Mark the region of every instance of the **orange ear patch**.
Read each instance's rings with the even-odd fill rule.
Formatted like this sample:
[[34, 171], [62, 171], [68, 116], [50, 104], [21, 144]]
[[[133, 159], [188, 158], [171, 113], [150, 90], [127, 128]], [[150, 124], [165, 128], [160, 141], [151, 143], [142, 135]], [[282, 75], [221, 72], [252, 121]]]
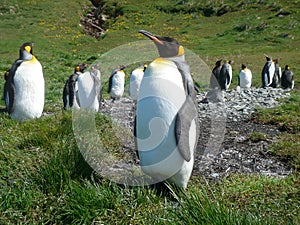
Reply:
[[184, 50], [183, 46], [180, 45], [179, 48], [178, 52], [178, 56], [184, 55]]

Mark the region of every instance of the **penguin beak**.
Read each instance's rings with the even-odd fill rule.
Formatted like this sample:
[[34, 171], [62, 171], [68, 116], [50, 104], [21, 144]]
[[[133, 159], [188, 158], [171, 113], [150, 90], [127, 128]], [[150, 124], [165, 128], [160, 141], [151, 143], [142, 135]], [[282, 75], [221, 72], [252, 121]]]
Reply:
[[146, 36], [156, 43], [161, 44], [159, 45], [164, 45], [164, 42], [160, 40], [159, 39], [156, 35], [154, 35], [147, 31], [143, 30], [139, 30], [139, 34], [140, 33]]

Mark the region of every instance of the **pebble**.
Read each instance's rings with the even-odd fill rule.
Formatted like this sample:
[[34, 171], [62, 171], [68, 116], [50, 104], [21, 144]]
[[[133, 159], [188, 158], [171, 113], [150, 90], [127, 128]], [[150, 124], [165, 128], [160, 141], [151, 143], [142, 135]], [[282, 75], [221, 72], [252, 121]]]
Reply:
[[[267, 125], [255, 124], [249, 121], [252, 115], [258, 107], [267, 108], [275, 107], [281, 104], [278, 99], [288, 98], [290, 94], [289, 92], [279, 88], [250, 88], [252, 89], [239, 90], [235, 89], [224, 91], [205, 91], [197, 94], [200, 129], [200, 136], [197, 149], [195, 155], [195, 163], [193, 173], [194, 176], [203, 176], [209, 179], [218, 180], [233, 173], [242, 173], [246, 174], [255, 173], [262, 175], [284, 177], [292, 172], [292, 168], [288, 165], [270, 154], [268, 148], [269, 144], [275, 141], [278, 134], [280, 133], [276, 127]], [[111, 116], [113, 120], [133, 131], [135, 112], [135, 104], [130, 98], [124, 97], [119, 100], [114, 102], [110, 100], [103, 100], [101, 107], [100, 112]], [[124, 152], [129, 151], [131, 156], [136, 158], [134, 140], [129, 141], [125, 137], [124, 148]], [[249, 137], [253, 131], [265, 133], [268, 138], [257, 142], [251, 142]], [[138, 163], [138, 158], [132, 160]]]
[[[281, 103], [275, 100], [290, 97], [290, 93], [282, 89], [278, 88], [250, 88], [252, 89], [238, 90], [235, 89], [227, 91], [218, 91], [217, 97], [217, 101], [215, 97], [211, 102], [210, 100], [211, 92], [204, 92], [197, 95], [198, 100], [199, 104], [200, 119], [211, 115], [213, 111], [215, 116], [219, 116], [226, 117], [227, 122], [236, 121], [246, 120], [251, 118], [252, 113], [254, 113], [257, 107], [267, 108], [271, 108], [279, 105]], [[205, 111], [205, 113], [202, 112]]]

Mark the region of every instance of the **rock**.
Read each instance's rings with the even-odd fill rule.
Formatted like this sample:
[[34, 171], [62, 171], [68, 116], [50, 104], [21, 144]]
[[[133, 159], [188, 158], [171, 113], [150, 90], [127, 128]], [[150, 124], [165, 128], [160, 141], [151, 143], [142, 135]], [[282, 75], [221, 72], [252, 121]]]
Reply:
[[[250, 121], [252, 113], [254, 113], [256, 107], [271, 108], [279, 105], [278, 99], [289, 97], [289, 93], [281, 89], [265, 88], [252, 88], [248, 89], [221, 91], [213, 90], [213, 91], [198, 93], [197, 98], [199, 115], [200, 131], [200, 136], [196, 153], [193, 174], [195, 176], [201, 175], [209, 179], [219, 179], [227, 176], [233, 173], [240, 173], [249, 174], [254, 173], [272, 176], [282, 177], [292, 173], [292, 167], [270, 154], [268, 148], [269, 144], [275, 141], [280, 131], [274, 126], [260, 124], [256, 124]], [[133, 132], [135, 113], [135, 103], [130, 99], [122, 97], [119, 101], [103, 100], [100, 112], [112, 117], [112, 119], [122, 126]], [[133, 134], [129, 138], [121, 137], [124, 147], [123, 151], [129, 153], [134, 159], [128, 163], [138, 163]], [[256, 142], [251, 141], [250, 136], [253, 132], [259, 132], [268, 136], [268, 140], [260, 140]]]

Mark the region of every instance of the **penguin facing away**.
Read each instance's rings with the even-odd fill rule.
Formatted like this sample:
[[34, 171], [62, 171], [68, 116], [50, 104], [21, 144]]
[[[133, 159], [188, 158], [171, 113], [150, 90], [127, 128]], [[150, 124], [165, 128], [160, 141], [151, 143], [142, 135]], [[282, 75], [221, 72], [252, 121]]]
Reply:
[[186, 188], [192, 172], [194, 161], [194, 154], [199, 136], [198, 113], [195, 103], [195, 91], [193, 82], [188, 65], [186, 64], [184, 56], [184, 48], [173, 38], [155, 35], [141, 29], [139, 32], [152, 40], [155, 44], [158, 50], [160, 57], [151, 62], [146, 69], [141, 84], [137, 104], [136, 122], [135, 127], [137, 147], [142, 170], [158, 182], [166, 180], [182, 188]]
[[63, 91], [63, 104], [64, 104], [63, 108], [64, 110], [74, 108], [74, 109], [78, 109], [81, 107], [80, 106], [78, 98], [78, 84], [77, 82], [79, 75], [83, 73], [84, 71], [88, 66], [87, 64], [83, 63], [78, 65], [77, 65], [74, 70], [74, 73], [69, 77], [65, 83]]
[[290, 69], [289, 65], [286, 65], [284, 71], [282, 73], [281, 82], [281, 86], [283, 89], [287, 89], [288, 88], [293, 89], [294, 87], [294, 82], [293, 73]]
[[78, 80], [78, 98], [81, 110], [82, 109], [86, 109], [90, 110], [94, 112], [98, 112], [100, 105], [102, 93], [101, 88], [102, 90], [101, 81], [101, 74], [99, 70], [93, 67], [90, 70], [79, 75]]
[[119, 65], [118, 67], [113, 70], [109, 79], [109, 87], [108, 92], [109, 92], [112, 99], [114, 100], [119, 99], [123, 96], [125, 83], [125, 76], [124, 69], [127, 67], [123, 65]]
[[230, 85], [232, 81], [232, 70], [231, 61], [225, 61], [221, 68], [220, 72], [219, 83], [221, 90], [228, 90]]
[[239, 74], [238, 79], [238, 85], [240, 88], [244, 88], [249, 89], [251, 87], [252, 81], [252, 73], [250, 69], [249, 70], [245, 64], [242, 64], [242, 68]]
[[4, 98], [7, 111], [11, 118], [21, 121], [31, 119], [37, 118], [41, 117], [43, 111], [45, 94], [45, 84], [42, 67], [40, 63], [37, 59], [33, 54], [33, 50], [34, 44], [28, 42], [23, 44], [20, 48], [19, 53], [19, 58], [14, 63], [6, 76], [6, 81], [4, 87]]
[[147, 67], [147, 65], [146, 64], [139, 65], [141, 66], [137, 68], [132, 71], [130, 75], [129, 93], [130, 96], [132, 100], [136, 101], [138, 97], [139, 90], [142, 78], [143, 78], [144, 72]]
[[215, 66], [212, 71], [212, 73], [210, 79], [210, 87], [211, 89], [220, 88], [219, 82], [220, 74], [220, 73], [222, 66], [221, 64], [222, 60], [218, 60], [215, 65]]
[[271, 58], [268, 56], [266, 56], [266, 59], [267, 61], [264, 66], [262, 70], [262, 87], [264, 88], [270, 86], [273, 80], [273, 78], [275, 71], [275, 65]]

